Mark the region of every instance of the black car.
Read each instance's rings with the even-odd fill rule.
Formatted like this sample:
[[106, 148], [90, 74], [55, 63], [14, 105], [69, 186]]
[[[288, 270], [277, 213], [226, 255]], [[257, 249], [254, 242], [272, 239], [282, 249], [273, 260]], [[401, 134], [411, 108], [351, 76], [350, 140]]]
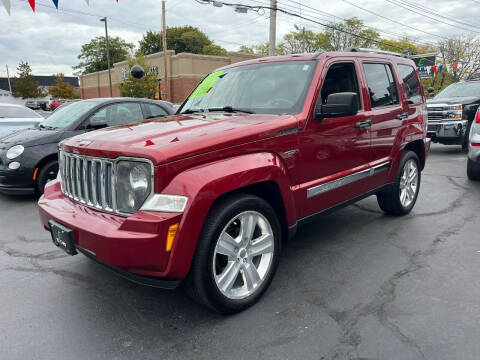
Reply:
[[0, 192], [8, 194], [31, 194], [36, 191], [42, 193], [46, 183], [57, 176], [58, 168], [58, 143], [64, 139], [86, 132], [106, 127], [136, 122], [147, 119], [167, 116], [176, 112], [173, 106], [167, 102], [144, 99], [122, 98], [100, 98], [77, 102], [61, 107], [36, 127], [19, 131], [0, 139]]
[[461, 145], [465, 151], [468, 149], [468, 136], [475, 114], [480, 103], [480, 81], [476, 80], [463, 81], [449, 85], [433, 98], [427, 101], [428, 115], [428, 136], [434, 141], [446, 145]]

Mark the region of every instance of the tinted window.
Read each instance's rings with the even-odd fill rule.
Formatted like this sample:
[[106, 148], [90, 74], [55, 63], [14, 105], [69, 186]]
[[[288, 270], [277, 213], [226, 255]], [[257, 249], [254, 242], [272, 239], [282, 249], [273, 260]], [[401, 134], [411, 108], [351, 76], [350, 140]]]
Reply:
[[14, 106], [0, 106], [0, 118], [41, 118], [41, 116], [35, 112], [27, 108], [18, 107]]
[[100, 110], [93, 115], [90, 119], [90, 124], [95, 125], [103, 125], [110, 126], [121, 125], [125, 124], [139, 121], [143, 120], [143, 114], [139, 103], [127, 103], [113, 104], [105, 107]]
[[328, 96], [331, 94], [345, 92], [352, 92], [357, 93], [357, 100], [360, 109], [361, 107], [360, 98], [359, 94], [357, 78], [355, 67], [353, 63], [334, 63], [329, 69], [326, 76], [322, 86], [321, 94], [321, 98], [322, 104], [326, 104]]
[[412, 66], [406, 65], [398, 65], [398, 71], [403, 80], [406, 92], [408, 102], [411, 104], [420, 104], [422, 101], [420, 86], [417, 75], [415, 70]]
[[157, 105], [151, 104], [146, 104], [150, 112], [150, 117], [154, 118], [156, 117], [160, 117], [167, 116], [168, 114], [163, 108]]
[[397, 90], [392, 71], [389, 65], [384, 64], [364, 63], [363, 65], [367, 81], [368, 89], [370, 94], [371, 104], [372, 108], [391, 105], [399, 103], [398, 99]]
[[257, 113], [270, 114], [298, 114], [303, 107], [317, 61], [286, 61], [284, 62], [270, 62], [238, 66], [214, 72], [205, 78], [190, 95], [179, 113], [202, 111], [227, 107], [246, 110]]

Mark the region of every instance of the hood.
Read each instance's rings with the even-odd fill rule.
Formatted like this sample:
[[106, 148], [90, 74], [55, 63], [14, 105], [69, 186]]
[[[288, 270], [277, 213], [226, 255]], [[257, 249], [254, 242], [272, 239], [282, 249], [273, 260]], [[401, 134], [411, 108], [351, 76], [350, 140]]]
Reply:
[[86, 155], [114, 158], [120, 156], [145, 157], [151, 160], [156, 164], [171, 161], [241, 144], [275, 136], [279, 131], [297, 128], [298, 122], [295, 116], [287, 115], [224, 113], [211, 113], [207, 114], [177, 115], [131, 124], [99, 130], [77, 136], [63, 141], [62, 146], [67, 152], [74, 152]]
[[24, 147], [28, 147], [41, 145], [49, 143], [58, 142], [61, 132], [62, 131], [54, 130], [50, 130], [35, 128], [30, 128], [17, 131], [0, 139], [0, 150], [4, 150], [9, 148], [15, 145], [23, 145]]
[[468, 97], [457, 97], [447, 98], [435, 99], [435, 98], [427, 100], [427, 105], [434, 104], [446, 104], [451, 105], [458, 104], [467, 105], [475, 103], [480, 103], [480, 97], [470, 96]]

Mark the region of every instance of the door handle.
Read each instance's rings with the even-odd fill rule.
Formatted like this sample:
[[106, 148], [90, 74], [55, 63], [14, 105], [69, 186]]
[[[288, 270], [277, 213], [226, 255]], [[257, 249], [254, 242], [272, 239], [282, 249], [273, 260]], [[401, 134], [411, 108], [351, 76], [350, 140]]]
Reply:
[[361, 130], [365, 129], [372, 126], [372, 120], [363, 120], [365, 121], [360, 121], [356, 123], [356, 127]]
[[408, 118], [409, 115], [406, 111], [405, 113], [399, 114], [396, 116], [398, 118], [396, 119], [403, 120], [405, 119]]

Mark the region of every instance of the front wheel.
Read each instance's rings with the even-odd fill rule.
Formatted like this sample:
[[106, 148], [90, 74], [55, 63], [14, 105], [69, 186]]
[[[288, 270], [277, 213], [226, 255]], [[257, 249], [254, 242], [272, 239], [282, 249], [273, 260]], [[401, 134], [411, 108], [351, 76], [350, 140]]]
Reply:
[[59, 169], [58, 162], [57, 160], [53, 160], [48, 162], [41, 167], [38, 172], [38, 175], [36, 179], [36, 186], [38, 193], [43, 194], [45, 186], [49, 181], [56, 179]]
[[266, 290], [271, 282], [277, 267], [281, 244], [281, 229], [276, 213], [268, 203], [262, 199], [252, 195], [245, 194], [229, 197], [216, 204], [208, 215], [198, 242], [196, 252], [186, 284], [187, 293], [196, 301], [220, 313], [233, 313], [241, 311], [254, 304]]
[[402, 157], [394, 183], [389, 186], [389, 188], [377, 194], [377, 200], [380, 207], [385, 213], [393, 215], [404, 215], [409, 213], [415, 205], [419, 192], [421, 176], [419, 159], [416, 153], [412, 151], [405, 151]]

